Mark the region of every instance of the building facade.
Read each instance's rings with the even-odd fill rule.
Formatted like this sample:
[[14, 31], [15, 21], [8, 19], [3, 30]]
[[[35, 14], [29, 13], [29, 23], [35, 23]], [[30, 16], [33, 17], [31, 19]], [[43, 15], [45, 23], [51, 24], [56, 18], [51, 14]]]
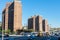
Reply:
[[48, 24], [48, 21], [42, 18], [42, 16], [37, 15], [39, 16], [34, 16], [28, 19], [28, 29], [32, 29], [36, 32], [49, 32], [50, 28]]
[[48, 21], [44, 19], [42, 22], [43, 30], [45, 32], [49, 32], [49, 28]]
[[11, 3], [7, 3], [5, 8], [2, 13], [2, 26], [4, 30], [8, 30], [8, 29], [12, 31], [15, 31], [19, 29], [22, 29], [22, 5], [20, 1], [15, 1]]
[[5, 8], [2, 13], [2, 25], [4, 31], [5, 29], [5, 10], [6, 12]]
[[34, 32], [35, 30], [35, 16], [34, 16], [28, 19], [28, 29], [33, 29]]
[[35, 27], [36, 31], [41, 31], [42, 33], [42, 17], [38, 15], [37, 17], [36, 15], [35, 22]]
[[28, 19], [28, 29], [33, 29], [35, 31], [42, 31], [42, 17], [40, 16], [34, 16]]

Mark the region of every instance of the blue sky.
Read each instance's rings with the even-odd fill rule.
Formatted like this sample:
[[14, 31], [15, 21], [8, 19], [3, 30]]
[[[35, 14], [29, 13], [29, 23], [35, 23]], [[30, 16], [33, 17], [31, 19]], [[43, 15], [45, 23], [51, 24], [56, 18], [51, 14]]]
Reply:
[[[27, 19], [32, 16], [38, 14], [36, 15], [41, 15], [43, 18], [44, 20], [44, 18], [48, 20], [48, 22], [51, 26], [52, 27], [60, 27], [60, 0], [21, 0], [22, 2], [22, 23], [23, 25], [27, 25]], [[0, 0], [0, 22], [2, 19], [2, 11], [5, 6], [7, 2], [12, 2], [14, 0]]]

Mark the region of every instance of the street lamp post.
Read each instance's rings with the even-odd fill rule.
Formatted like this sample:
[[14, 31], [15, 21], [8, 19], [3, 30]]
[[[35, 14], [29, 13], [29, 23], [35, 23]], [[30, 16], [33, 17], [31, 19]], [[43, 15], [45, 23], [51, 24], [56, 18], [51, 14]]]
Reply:
[[3, 26], [2, 29], [2, 40], [4, 40], [3, 37]]
[[[3, 22], [2, 24], [2, 40], [3, 40]], [[3, 13], [2, 16], [3, 18]], [[3, 19], [2, 18], [2, 20], [3, 20]]]

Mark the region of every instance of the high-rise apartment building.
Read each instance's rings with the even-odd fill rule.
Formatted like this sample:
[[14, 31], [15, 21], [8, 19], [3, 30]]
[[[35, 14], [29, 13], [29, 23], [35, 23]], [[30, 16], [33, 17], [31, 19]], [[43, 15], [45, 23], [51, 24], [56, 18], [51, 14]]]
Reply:
[[34, 16], [28, 19], [28, 29], [33, 29], [35, 32], [35, 16]]
[[42, 17], [40, 16], [36, 16], [35, 21], [35, 27], [36, 31], [41, 31], [42, 33]]
[[15, 31], [19, 29], [22, 29], [22, 6], [21, 1], [19, 1], [15, 0], [15, 1], [11, 3], [7, 3], [5, 8], [2, 13], [2, 26], [4, 30], [6, 30], [10, 29], [11, 31]]
[[42, 31], [42, 17], [40, 16], [34, 16], [28, 19], [28, 29], [33, 29], [35, 31]]
[[49, 30], [49, 28], [48, 21], [44, 19], [42, 22], [43, 30], [44, 32], [48, 32]]
[[44, 19], [40, 16], [38, 15], [39, 16], [34, 16], [28, 19], [28, 29], [32, 29], [36, 32], [40, 32], [38, 31], [43, 32], [49, 32], [50, 28], [48, 24], [48, 21]]
[[4, 31], [5, 29], [5, 10], [6, 12], [5, 8], [2, 13], [2, 25]]

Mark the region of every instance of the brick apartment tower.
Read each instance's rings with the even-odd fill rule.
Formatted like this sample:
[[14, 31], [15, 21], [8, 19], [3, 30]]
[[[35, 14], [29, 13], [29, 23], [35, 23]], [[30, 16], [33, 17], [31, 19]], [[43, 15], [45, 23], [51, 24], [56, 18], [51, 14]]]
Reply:
[[28, 29], [33, 29], [35, 32], [35, 16], [34, 16], [28, 19]]
[[49, 28], [48, 21], [44, 19], [42, 22], [43, 26], [42, 24], [43, 28], [44, 33], [45, 32], [49, 32]]
[[2, 13], [2, 25], [4, 31], [5, 29], [5, 8]]
[[11, 4], [9, 1], [6, 5], [6, 8], [3, 9], [2, 16], [2, 26], [4, 30], [7, 30], [8, 28], [8, 8]]
[[35, 19], [35, 27], [36, 31], [42, 31], [40, 32], [44, 31], [42, 29], [42, 17], [38, 15]]
[[42, 17], [40, 16], [34, 16], [28, 19], [28, 29], [33, 29], [35, 31], [42, 31]]
[[2, 26], [4, 30], [6, 30], [10, 29], [11, 31], [15, 31], [19, 29], [22, 29], [22, 6], [21, 1], [19, 1], [15, 0], [15, 1], [11, 3], [7, 3], [5, 8], [2, 13]]

